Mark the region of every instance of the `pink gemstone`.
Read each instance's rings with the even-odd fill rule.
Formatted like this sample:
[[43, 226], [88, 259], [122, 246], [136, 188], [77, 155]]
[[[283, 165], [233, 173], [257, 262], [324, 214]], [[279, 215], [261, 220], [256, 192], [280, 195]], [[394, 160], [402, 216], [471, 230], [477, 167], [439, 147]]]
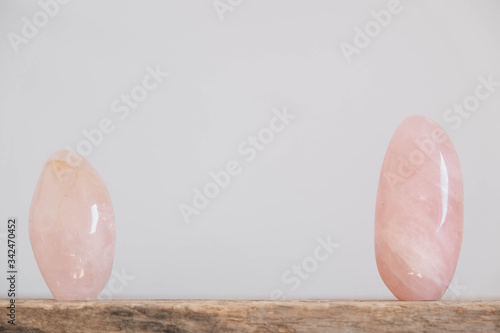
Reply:
[[375, 249], [377, 265], [381, 278], [394, 295], [401, 300], [439, 300], [447, 290], [455, 271], [461, 246], [463, 229], [463, 185], [461, 169], [456, 151], [451, 141], [445, 132], [437, 123], [423, 116], [412, 116], [403, 121], [395, 132], [388, 147], [382, 168], [377, 196], [375, 224]]
[[66, 300], [91, 300], [97, 298], [105, 286], [111, 274], [115, 245], [115, 222], [111, 200], [106, 185], [97, 172], [88, 161], [74, 152], [62, 149], [50, 157], [43, 169], [34, 193], [30, 209], [29, 231], [32, 248], [41, 273], [55, 299]]

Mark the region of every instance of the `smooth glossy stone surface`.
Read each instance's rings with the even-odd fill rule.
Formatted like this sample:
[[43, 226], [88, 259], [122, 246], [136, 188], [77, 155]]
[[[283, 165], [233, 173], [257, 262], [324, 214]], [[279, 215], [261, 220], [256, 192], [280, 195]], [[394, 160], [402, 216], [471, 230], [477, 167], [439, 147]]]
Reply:
[[439, 300], [445, 293], [453, 277], [457, 263], [461, 246], [463, 227], [463, 185], [461, 169], [455, 148], [446, 133], [437, 123], [423, 116], [410, 116], [398, 127], [391, 140], [382, 167], [377, 196], [375, 226], [375, 249], [377, 265], [381, 278], [394, 295], [401, 300]]
[[30, 209], [29, 231], [32, 248], [41, 273], [53, 296], [61, 300], [91, 300], [97, 298], [105, 286], [110, 276], [113, 263], [115, 244], [115, 222], [111, 200], [106, 185], [92, 165], [73, 151], [63, 150], [51, 156], [44, 167], [35, 190]]

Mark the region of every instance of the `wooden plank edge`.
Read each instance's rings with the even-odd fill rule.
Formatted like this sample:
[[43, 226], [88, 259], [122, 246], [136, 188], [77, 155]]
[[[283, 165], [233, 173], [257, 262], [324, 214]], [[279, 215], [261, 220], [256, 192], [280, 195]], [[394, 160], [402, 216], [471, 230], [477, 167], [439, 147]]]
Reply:
[[329, 300], [297, 300], [275, 301], [241, 300], [137, 300], [58, 301], [46, 299], [16, 299], [16, 325], [8, 324], [9, 300], [3, 298], [0, 302], [5, 314], [1, 316], [0, 331], [9, 332], [165, 332], [175, 333], [196, 332], [202, 333], [209, 332], [281, 332], [310, 333], [339, 332], [500, 332], [500, 301], [447, 301], [425, 302]]

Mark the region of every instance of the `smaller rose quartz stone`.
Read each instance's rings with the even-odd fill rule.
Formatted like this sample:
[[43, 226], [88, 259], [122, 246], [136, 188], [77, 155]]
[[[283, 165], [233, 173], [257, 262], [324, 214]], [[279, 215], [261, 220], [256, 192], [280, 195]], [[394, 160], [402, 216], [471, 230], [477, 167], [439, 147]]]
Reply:
[[92, 300], [98, 297], [109, 279], [113, 263], [115, 244], [115, 220], [110, 196], [104, 182], [89, 162], [73, 151], [61, 150], [50, 157], [43, 169], [34, 193], [30, 209], [29, 231], [32, 248], [41, 273], [48, 287], [55, 298], [61, 300]]
[[393, 294], [400, 300], [439, 300], [445, 293], [453, 277], [457, 263], [461, 246], [463, 227], [463, 184], [460, 164], [455, 148], [446, 133], [437, 123], [423, 116], [410, 116], [398, 127], [391, 140], [382, 167], [377, 196], [375, 224], [375, 251], [378, 270], [383, 281]]

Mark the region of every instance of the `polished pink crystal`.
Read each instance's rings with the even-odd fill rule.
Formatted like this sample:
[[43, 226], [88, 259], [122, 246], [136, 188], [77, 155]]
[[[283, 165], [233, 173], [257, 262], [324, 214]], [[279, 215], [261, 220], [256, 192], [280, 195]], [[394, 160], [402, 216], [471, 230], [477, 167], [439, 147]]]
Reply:
[[111, 274], [115, 245], [115, 221], [110, 195], [104, 182], [89, 162], [73, 151], [63, 150], [53, 154], [44, 166], [33, 196], [30, 210], [29, 231], [32, 248], [41, 273], [55, 299], [66, 300], [91, 300], [97, 298], [105, 286]]
[[383, 281], [394, 295], [401, 300], [439, 300], [447, 290], [455, 271], [461, 246], [463, 229], [463, 184], [460, 164], [455, 148], [446, 133], [437, 123], [423, 116], [410, 116], [398, 127], [391, 140], [382, 167], [377, 196], [375, 224], [375, 251], [378, 270]]

